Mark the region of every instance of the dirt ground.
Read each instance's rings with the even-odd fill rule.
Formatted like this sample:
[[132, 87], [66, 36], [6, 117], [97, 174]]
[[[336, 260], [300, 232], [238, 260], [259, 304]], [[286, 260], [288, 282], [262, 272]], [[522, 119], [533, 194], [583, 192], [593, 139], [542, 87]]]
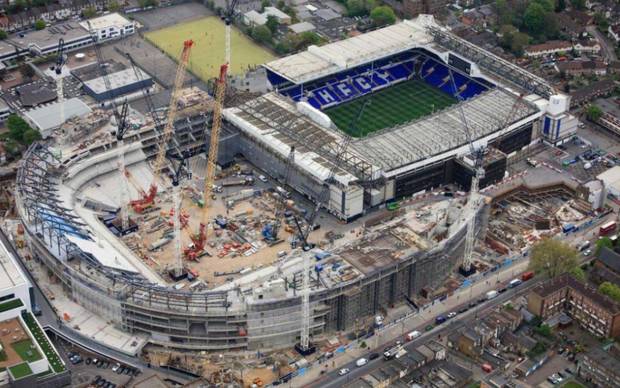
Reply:
[[21, 341], [29, 338], [22, 327], [18, 319], [14, 318], [6, 321], [0, 322], [0, 341], [7, 357], [6, 361], [0, 361], [0, 368], [2, 368], [17, 364], [23, 361], [21, 358], [16, 352], [10, 344]]
[[[241, 202], [229, 209], [225, 208], [223, 194], [217, 194], [217, 198], [208, 210], [208, 219], [212, 219], [219, 214], [225, 216], [239, 225], [247, 242], [255, 248], [256, 252], [247, 256], [242, 253], [242, 249], [232, 249], [222, 258], [223, 246], [234, 242], [234, 233], [229, 230], [217, 230], [209, 229], [207, 237], [208, 244], [207, 251], [211, 256], [202, 256], [197, 262], [191, 261], [185, 261], [186, 266], [199, 273], [200, 279], [204, 280], [212, 287], [222, 284], [234, 274], [215, 276], [214, 272], [230, 273], [237, 272], [245, 268], [258, 268], [273, 263], [277, 258], [277, 253], [284, 250], [289, 252], [290, 246], [287, 241], [291, 235], [282, 228], [280, 234], [282, 242], [269, 247], [262, 239], [261, 231], [265, 221], [273, 218], [273, 201], [266, 195]], [[188, 226], [182, 229], [182, 248], [188, 247], [191, 242], [191, 235], [197, 233], [201, 222], [205, 218], [203, 209], [193, 202], [185, 189], [182, 205], [182, 214], [189, 214]], [[170, 216], [170, 210], [172, 206], [171, 195], [167, 195], [164, 202], [157, 204], [162, 209], [155, 214], [165, 219], [168, 225], [154, 233], [141, 233], [145, 238], [146, 247], [158, 240], [171, 228], [170, 224], [174, 218]], [[174, 264], [175, 252], [174, 242], [170, 242], [159, 251], [147, 253], [153, 258], [148, 264], [153, 268], [162, 270]], [[142, 224], [141, 229], [147, 232], [157, 220]], [[243, 186], [239, 189], [252, 189], [252, 186]]]

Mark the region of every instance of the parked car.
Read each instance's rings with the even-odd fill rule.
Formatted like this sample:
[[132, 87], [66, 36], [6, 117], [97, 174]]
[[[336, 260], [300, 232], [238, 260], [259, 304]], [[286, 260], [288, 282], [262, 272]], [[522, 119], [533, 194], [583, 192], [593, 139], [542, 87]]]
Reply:
[[364, 358], [361, 358], [356, 361], [356, 365], [357, 367], [361, 367], [367, 364], [368, 363], [368, 359]]
[[347, 368], [343, 368], [339, 370], [338, 374], [341, 376], [343, 376], [349, 373], [351, 371]]
[[374, 352], [369, 355], [369, 360], [373, 360], [379, 358], [379, 353]]
[[267, 180], [266, 176], [262, 175], [259, 175], [258, 178], [261, 182], [268, 182], [268, 178]]
[[120, 363], [116, 363], [113, 367], [112, 370], [113, 372], [117, 372], [117, 370], [121, 367]]
[[455, 312], [450, 312], [447, 314], [447, 318], [450, 319], [456, 316], [458, 314]]

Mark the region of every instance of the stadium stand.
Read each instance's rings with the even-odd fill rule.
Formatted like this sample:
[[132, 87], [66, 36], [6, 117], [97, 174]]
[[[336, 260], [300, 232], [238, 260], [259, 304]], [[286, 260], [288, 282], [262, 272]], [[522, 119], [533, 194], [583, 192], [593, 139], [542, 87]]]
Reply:
[[355, 99], [366, 94], [418, 77], [430, 85], [437, 88], [450, 95], [461, 100], [469, 99], [489, 89], [491, 85], [465, 75], [451, 68], [436, 57], [419, 50], [411, 50], [345, 71], [305, 84], [292, 84], [276, 74], [268, 71], [270, 81], [280, 84], [279, 92], [297, 102], [306, 99], [309, 104], [318, 109], [323, 110]]

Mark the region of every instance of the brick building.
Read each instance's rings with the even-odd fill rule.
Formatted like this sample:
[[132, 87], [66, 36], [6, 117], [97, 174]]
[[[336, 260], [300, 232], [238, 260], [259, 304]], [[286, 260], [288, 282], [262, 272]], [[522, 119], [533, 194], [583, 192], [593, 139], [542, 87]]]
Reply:
[[573, 61], [568, 61], [560, 62], [556, 63], [555, 67], [558, 72], [566, 74], [567, 76], [588, 75], [595, 75], [602, 76], [607, 74], [607, 66], [604, 62], [600, 61], [590, 61], [577, 60]]
[[578, 367], [578, 376], [590, 386], [597, 387], [620, 387], [620, 361], [614, 351], [606, 351], [600, 348], [596, 348], [580, 356]]
[[567, 273], [546, 282], [533, 289], [528, 296], [528, 309], [531, 313], [547, 319], [560, 313], [564, 312], [578, 322], [584, 328], [597, 336], [614, 337], [620, 335], [620, 304], [601, 294], [597, 290], [578, 281]]

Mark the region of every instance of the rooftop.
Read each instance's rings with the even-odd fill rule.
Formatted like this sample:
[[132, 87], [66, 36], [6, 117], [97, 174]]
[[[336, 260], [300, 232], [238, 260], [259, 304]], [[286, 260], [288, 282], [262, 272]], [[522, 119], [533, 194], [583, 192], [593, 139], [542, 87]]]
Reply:
[[89, 24], [94, 30], [106, 29], [111, 27], [120, 28], [126, 25], [131, 23], [129, 20], [122, 16], [118, 13], [112, 13], [84, 21], [79, 23], [85, 30], [89, 31]]
[[48, 84], [44, 82], [34, 82], [20, 87], [16, 88], [16, 92], [19, 96], [21, 102], [24, 107], [33, 107], [37, 105], [55, 100], [57, 97], [57, 91]]
[[[152, 78], [146, 73], [137, 67], [136, 69], [140, 75], [139, 79], [132, 68], [128, 68], [108, 75], [110, 86], [110, 90], [114, 90], [123, 86], [146, 80]], [[84, 82], [84, 85], [96, 94], [102, 94], [108, 91], [103, 77], [99, 77]]]
[[608, 352], [598, 347], [584, 354], [584, 356], [591, 360], [599, 366], [604, 368], [608, 370], [616, 371], [616, 372], [620, 370], [620, 360]]
[[414, 20], [408, 20], [347, 39], [322, 46], [310, 46], [306, 51], [275, 60], [264, 65], [268, 69], [280, 75], [294, 83], [301, 83], [310, 81], [390, 55], [402, 52], [412, 48], [431, 43], [432, 39], [426, 32], [425, 27], [426, 23], [434, 23], [432, 17], [420, 17]]
[[16, 260], [7, 249], [4, 244], [0, 242], [0, 290], [8, 289], [22, 285], [27, 284], [26, 278], [16, 262]]
[[[83, 101], [78, 98], [73, 98], [60, 102], [58, 102], [26, 112], [25, 115], [32, 123], [38, 127], [40, 131], [52, 130], [59, 127], [66, 120], [72, 117], [85, 115], [91, 112], [91, 110]], [[63, 115], [64, 113], [65, 120], [61, 119], [61, 110], [64, 109]]]
[[[70, 21], [52, 25], [42, 30], [24, 33], [24, 38], [17, 34], [13, 34], [8, 38], [22, 48], [27, 49], [32, 45], [41, 50], [57, 45], [60, 37], [67, 43], [77, 39], [89, 36], [89, 32], [77, 22]], [[0, 41], [0, 55], [4, 55], [15, 51], [15, 47], [4, 41]]]
[[535, 287], [532, 292], [542, 297], [548, 296], [564, 288], [569, 288], [581, 294], [612, 314], [620, 314], [620, 303], [616, 302], [610, 298], [600, 293], [594, 288], [580, 282], [570, 275], [566, 273], [554, 279], [549, 280]]

